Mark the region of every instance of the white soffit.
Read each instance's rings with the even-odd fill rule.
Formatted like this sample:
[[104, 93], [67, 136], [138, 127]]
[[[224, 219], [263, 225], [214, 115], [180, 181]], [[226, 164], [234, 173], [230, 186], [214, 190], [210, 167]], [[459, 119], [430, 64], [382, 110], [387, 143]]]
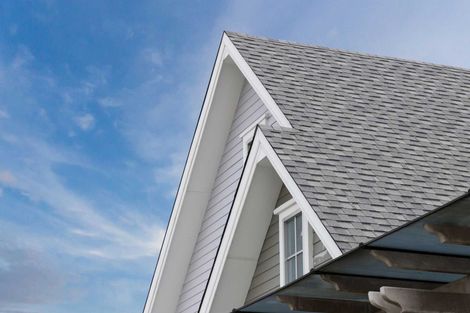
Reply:
[[[199, 152], [202, 139], [213, 102], [222, 68], [228, 56], [233, 62], [266, 106], [269, 111], [281, 127], [291, 128], [292, 126], [276, 104], [271, 96], [251, 69], [225, 33], [224, 32], [211, 76], [202, 108], [180, 183], [171, 215], [167, 228], [158, 259], [154, 274], [144, 308], [144, 313], [164, 313], [153, 309], [156, 303], [157, 293], [160, 287], [163, 274], [168, 263], [177, 264], [182, 264], [180, 270], [186, 272], [185, 262], [190, 262], [187, 260], [175, 259], [169, 260], [169, 252], [176, 232], [183, 232], [186, 230], [176, 226], [185, 223], [180, 218], [188, 189], [189, 182], [192, 177], [193, 169], [196, 158]], [[165, 284], [166, 293], [175, 295], [175, 298], [179, 296], [181, 289], [177, 284]], [[158, 300], [158, 305], [163, 307], [167, 310], [174, 311], [173, 305], [165, 306], [166, 296]], [[179, 245], [178, 249], [190, 249], [192, 252], [193, 246], [184, 247]], [[197, 234], [184, 235], [191, 237], [197, 236]]]
[[264, 86], [237, 49], [227, 35], [224, 33], [223, 35], [222, 44], [225, 48], [226, 53], [230, 56], [243, 74], [252, 87], [266, 106], [275, 119], [281, 127], [292, 128], [290, 123], [282, 112], [279, 107]]
[[212, 305], [216, 299], [218, 304], [227, 300], [229, 306], [236, 307], [244, 303], [230, 303], [234, 299], [225, 299], [223, 292], [219, 290], [219, 286], [225, 286], [230, 284], [222, 281], [225, 266], [228, 259], [230, 251], [237, 228], [242, 212], [258, 162], [267, 159], [275, 171], [290, 193], [309, 223], [324, 245], [333, 259], [343, 254], [339, 248], [291, 176], [288, 172], [275, 152], [261, 131], [257, 129], [250, 153], [240, 183], [218, 253], [199, 313], [215, 313], [222, 308]]

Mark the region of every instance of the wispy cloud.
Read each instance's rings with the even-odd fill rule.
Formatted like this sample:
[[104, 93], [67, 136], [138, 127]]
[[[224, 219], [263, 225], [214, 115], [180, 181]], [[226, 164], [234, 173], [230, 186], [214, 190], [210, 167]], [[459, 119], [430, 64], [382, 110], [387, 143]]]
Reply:
[[11, 64], [12, 68], [14, 69], [18, 69], [31, 62], [34, 60], [34, 56], [28, 48], [24, 46], [19, 46], [17, 53], [14, 58]]
[[[151, 265], [144, 268], [140, 266], [156, 256], [164, 234], [164, 227], [156, 214], [143, 209], [134, 201], [112, 194], [113, 190], [106, 183], [94, 192], [84, 192], [70, 182], [72, 177], [60, 171], [70, 168], [88, 178], [88, 183], [93, 184], [95, 179], [107, 180], [111, 166], [106, 170], [94, 162], [93, 157], [79, 145], [68, 141], [59, 135], [77, 127], [84, 131], [91, 131], [97, 125], [97, 116], [85, 103], [96, 103], [98, 90], [108, 83], [108, 69], [86, 68], [87, 77], [73, 85], [61, 86], [58, 78], [50, 71], [39, 71], [33, 66], [36, 59], [29, 49], [21, 46], [17, 53], [10, 59], [0, 53], [0, 100], [3, 106], [0, 112], [0, 148], [4, 153], [0, 154], [0, 196], [3, 202], [0, 208], [0, 228], [2, 232], [0, 247], [0, 312], [35, 312], [40, 304], [64, 302], [64, 293], [91, 275], [98, 276], [114, 267], [125, 267], [124, 264], [134, 264], [134, 274], [151, 270]], [[100, 189], [109, 189], [109, 196], [104, 199], [98, 197]], [[34, 216], [28, 220], [26, 230], [21, 224], [21, 219], [29, 215]], [[109, 99], [99, 104], [105, 106], [115, 106], [115, 102]], [[73, 302], [73, 297], [66, 293], [68, 303]], [[78, 293], [86, 293], [87, 288], [81, 287]], [[15, 220], [7, 222], [12, 215]], [[124, 288], [123, 284], [115, 288]]]
[[[45, 8], [35, 3], [17, 10], [31, 25], [24, 27], [16, 20], [19, 15], [11, 11], [4, 14], [7, 41], [0, 38], [0, 172], [0, 228], [2, 232], [0, 247], [0, 294], [0, 311], [21, 313], [58, 312], [31, 302], [59, 302], [66, 298], [60, 311], [137, 312], [141, 307], [164, 231], [164, 220], [172, 207], [169, 199], [174, 193], [180, 176], [222, 31], [231, 30], [335, 47], [460, 64], [468, 63], [468, 37], [461, 32], [469, 27], [465, 9], [456, 10], [456, 3], [447, 5], [446, 10], [437, 9], [436, 1], [399, 5], [367, 2], [367, 10], [343, 1], [333, 4], [328, 2], [241, 0], [219, 4], [207, 3], [194, 7], [180, 6], [176, 17], [167, 18], [168, 7], [165, 1], [115, 6], [109, 11], [109, 3], [97, 2], [90, 6], [66, 5], [50, 0]], [[433, 13], [450, 23], [434, 23]], [[22, 277], [24, 271], [32, 276], [28, 282]], [[70, 15], [71, 7], [84, 14]], [[205, 19], [187, 18], [203, 14]], [[9, 284], [14, 290], [3, 291]], [[12, 277], [19, 277], [17, 284]]]
[[10, 118], [9, 117], [9, 116], [8, 112], [5, 111], [0, 109], [0, 119]]
[[105, 97], [103, 98], [99, 98], [98, 101], [99, 105], [105, 108], [112, 108], [119, 107], [123, 104], [116, 99], [109, 97]]
[[0, 184], [1, 184], [8, 187], [13, 187], [17, 181], [14, 175], [8, 170], [3, 170], [1, 171], [0, 172]]
[[90, 130], [94, 127], [95, 123], [95, 119], [93, 115], [89, 113], [88, 113], [75, 117], [75, 121], [80, 128], [84, 131], [86, 131]]
[[146, 61], [147, 61], [152, 65], [157, 66], [161, 66], [163, 63], [163, 57], [160, 51], [156, 49], [155, 49], [148, 48], [143, 50], [143, 55]]
[[4, 305], [11, 304], [22, 304], [22, 306], [30, 304], [42, 304], [56, 301], [62, 298], [63, 293], [62, 289], [65, 283], [65, 278], [64, 274], [59, 268], [55, 261], [51, 259], [48, 255], [40, 251], [30, 248], [6, 242], [4, 236], [0, 245], [0, 261], [3, 265], [0, 268], [0, 310]]
[[[56, 212], [67, 225], [73, 226], [71, 234], [81, 237], [93, 237], [100, 243], [92, 242], [84, 242], [81, 246], [71, 249], [63, 248], [71, 253], [90, 257], [97, 256], [112, 259], [130, 259], [145, 256], [155, 255], [155, 248], [161, 240], [162, 234], [162, 227], [143, 218], [130, 225], [120, 224], [110, 216], [105, 216], [89, 201], [66, 186], [63, 181], [54, 170], [55, 166], [59, 164], [77, 165], [86, 168], [88, 162], [74, 153], [56, 149], [36, 138], [22, 141], [22, 148], [26, 150], [31, 157], [28, 161], [26, 167], [22, 164], [11, 164], [12, 170], [0, 172], [0, 181], [6, 186], [16, 189], [36, 203], [45, 203]], [[114, 202], [115, 207], [120, 208], [124, 205]], [[126, 212], [118, 212], [122, 215]]]

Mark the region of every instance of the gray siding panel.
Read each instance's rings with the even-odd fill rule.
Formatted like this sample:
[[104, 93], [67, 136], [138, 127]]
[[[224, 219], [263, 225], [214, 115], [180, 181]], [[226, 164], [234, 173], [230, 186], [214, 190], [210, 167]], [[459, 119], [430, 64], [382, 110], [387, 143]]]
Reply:
[[279, 228], [278, 226], [279, 220], [277, 215], [273, 215], [267, 233], [258, 261], [258, 262], [245, 302], [246, 303], [250, 302], [255, 299], [279, 287], [280, 285], [279, 256], [279, 233], [278, 235]]
[[[185, 282], [180, 297], [176, 313], [196, 313], [200, 304], [220, 242], [224, 226], [226, 222], [243, 168], [243, 151], [242, 142], [239, 136], [258, 119], [268, 111], [249, 84], [245, 83], [243, 88], [227, 142], [218, 171], [212, 192], [201, 228], [186, 275]], [[272, 126], [277, 123], [270, 117], [267, 124]]]
[[[279, 288], [280, 284], [280, 266], [279, 262], [280, 258], [279, 253], [279, 221], [278, 216], [273, 215], [268, 229], [252, 280], [249, 291], [246, 298], [245, 303], [248, 303]], [[312, 246], [313, 263], [314, 267], [317, 267], [331, 258], [317, 235], [313, 231], [313, 241]], [[289, 192], [284, 185], [281, 189], [276, 205], [278, 207], [292, 198]]]
[[276, 204], [276, 207], [278, 207], [289, 200], [293, 198], [285, 186], [284, 184], [281, 189], [279, 197]]
[[320, 240], [318, 236], [314, 231], [313, 233], [313, 264], [314, 268], [318, 267], [322, 264], [331, 259], [331, 257], [326, 249], [326, 248]]
[[[252, 280], [245, 302], [248, 303], [280, 287], [279, 249], [279, 220], [278, 216], [273, 214], [269, 227], [267, 231]], [[292, 198], [286, 187], [283, 184], [275, 207], [279, 207], [283, 203]]]

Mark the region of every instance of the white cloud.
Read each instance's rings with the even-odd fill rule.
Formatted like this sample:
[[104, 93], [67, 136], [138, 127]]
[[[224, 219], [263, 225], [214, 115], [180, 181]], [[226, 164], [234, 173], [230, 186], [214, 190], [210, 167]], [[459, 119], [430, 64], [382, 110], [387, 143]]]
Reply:
[[100, 98], [98, 101], [99, 105], [105, 108], [119, 107], [123, 104], [116, 99], [109, 97], [103, 97], [105, 98]]
[[15, 176], [8, 170], [3, 170], [1, 171], [0, 172], [0, 183], [6, 186], [12, 187], [16, 184], [17, 180]]
[[55, 302], [62, 297], [65, 278], [60, 269], [58, 269], [51, 257], [40, 251], [19, 245], [9, 240], [5, 242], [6, 238], [2, 238], [2, 244], [0, 244], [0, 305], [3, 309], [5, 305], [14, 304], [41, 304]]
[[51, 208], [53, 213], [48, 213], [48, 218], [55, 219], [67, 229], [70, 236], [65, 236], [54, 241], [47, 239], [43, 241], [56, 246], [58, 250], [68, 254], [92, 258], [116, 260], [128, 260], [155, 256], [164, 234], [164, 229], [159, 223], [156, 217], [151, 217], [135, 211], [129, 213], [133, 208], [129, 208], [126, 204], [112, 198], [107, 200], [106, 206], [113, 207], [113, 215], [109, 215], [102, 211], [94, 202], [79, 194], [65, 185], [61, 177], [53, 170], [56, 164], [67, 164], [79, 166], [85, 169], [89, 166], [86, 160], [76, 154], [56, 148], [42, 141], [38, 138], [21, 139], [24, 151], [31, 157], [26, 166], [21, 162], [10, 161], [12, 170], [0, 170], [0, 183], [15, 189], [30, 199], [34, 203], [42, 203]]
[[86, 113], [86, 114], [79, 116], [78, 115], [75, 119], [76, 124], [84, 131], [86, 131], [90, 130], [94, 127], [95, 123], [95, 119], [93, 115], [89, 113]]
[[156, 49], [154, 49], [148, 48], [143, 51], [145, 57], [148, 62], [155, 66], [159, 66], [163, 65], [163, 58], [161, 52]]
[[4, 110], [0, 109], [0, 119], [3, 118], [9, 118], [9, 116], [8, 112], [7, 112]]
[[[103, 259], [121, 261], [155, 257], [163, 237], [164, 229], [155, 215], [135, 212], [136, 216], [142, 215], [131, 223], [118, 218], [126, 212], [139, 209], [132, 201], [123, 202], [111, 196], [105, 201], [89, 195], [84, 195], [66, 184], [67, 178], [56, 172], [58, 165], [70, 165], [88, 170], [97, 171], [84, 155], [80, 155], [73, 150], [50, 141], [25, 120], [21, 120], [20, 115], [14, 116], [16, 123], [5, 124], [0, 123], [0, 147], [5, 153], [0, 154], [0, 185], [15, 189], [18, 193], [31, 200], [29, 209], [36, 208], [35, 214], [44, 214], [46, 220], [62, 228], [62, 236], [46, 237], [38, 234], [46, 229], [37, 228], [24, 231], [24, 242], [36, 242], [51, 253], [79, 256], [91, 259]], [[37, 97], [37, 87], [47, 87], [50, 95], [62, 101], [64, 114], [72, 120], [81, 130], [92, 130], [96, 123], [95, 116], [89, 113], [77, 114], [75, 103], [84, 99], [98, 87], [107, 84], [108, 69], [87, 68], [88, 78], [74, 87], [59, 88], [52, 77], [36, 71], [29, 66], [35, 60], [27, 48], [22, 48], [8, 64], [0, 53], [0, 93], [8, 95], [13, 99], [18, 99], [18, 103], [11, 103], [11, 105], [28, 104], [40, 108]], [[110, 214], [108, 208], [114, 208]]]
[[14, 58], [12, 64], [11, 64], [13, 69], [19, 69], [32, 62], [35, 58], [34, 56], [28, 48], [24, 46], [20, 46], [17, 53]]

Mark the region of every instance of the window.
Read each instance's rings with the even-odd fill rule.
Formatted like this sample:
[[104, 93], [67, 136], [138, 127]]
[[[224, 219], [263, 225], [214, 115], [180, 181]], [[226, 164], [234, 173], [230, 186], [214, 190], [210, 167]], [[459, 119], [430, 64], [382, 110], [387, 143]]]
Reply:
[[279, 234], [280, 282], [281, 286], [291, 282], [308, 272], [313, 266], [313, 232], [306, 218], [302, 213], [300, 209], [292, 198], [274, 210], [274, 214], [279, 215]]
[[288, 283], [302, 276], [303, 272], [303, 255], [302, 232], [302, 214], [298, 212], [298, 214], [288, 219], [284, 223], [284, 244], [285, 260], [284, 258], [285, 266], [285, 283]]

